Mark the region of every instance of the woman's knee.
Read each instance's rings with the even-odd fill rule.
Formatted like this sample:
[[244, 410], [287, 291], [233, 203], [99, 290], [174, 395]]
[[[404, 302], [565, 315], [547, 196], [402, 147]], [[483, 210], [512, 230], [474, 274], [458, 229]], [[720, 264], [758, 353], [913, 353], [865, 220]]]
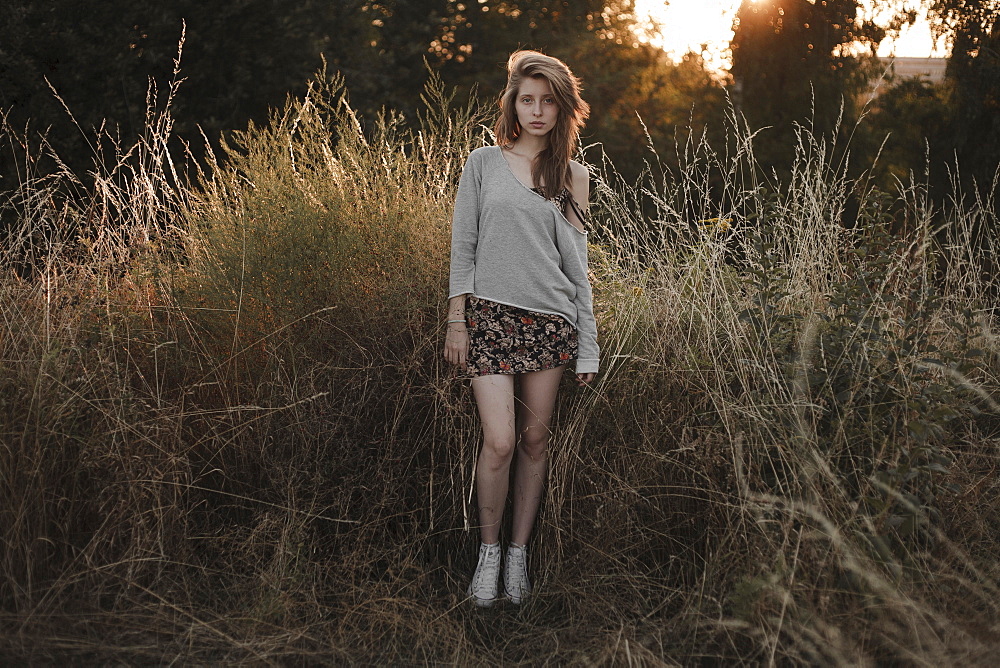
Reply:
[[488, 437], [484, 439], [483, 450], [483, 455], [488, 459], [493, 461], [498, 465], [503, 465], [509, 463], [513, 455], [515, 445], [513, 437]]
[[547, 430], [529, 430], [522, 432], [518, 445], [522, 452], [533, 459], [537, 459], [545, 456], [549, 438], [549, 434]]

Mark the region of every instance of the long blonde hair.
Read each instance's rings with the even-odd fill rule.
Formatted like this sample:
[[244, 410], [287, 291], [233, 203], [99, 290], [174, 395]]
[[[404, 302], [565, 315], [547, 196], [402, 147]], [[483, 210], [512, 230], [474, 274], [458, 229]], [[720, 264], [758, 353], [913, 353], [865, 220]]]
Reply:
[[570, 186], [571, 178], [569, 164], [577, 145], [580, 131], [589, 115], [590, 107], [580, 96], [580, 81], [562, 61], [535, 51], [523, 50], [512, 53], [507, 64], [508, 82], [499, 102], [501, 113], [494, 129], [498, 146], [510, 147], [523, 130], [517, 120], [516, 101], [519, 88], [523, 80], [528, 77], [546, 79], [551, 89], [559, 112], [555, 125], [548, 135], [548, 145], [538, 156], [532, 167], [532, 178], [536, 186], [543, 187], [544, 196], [551, 198]]

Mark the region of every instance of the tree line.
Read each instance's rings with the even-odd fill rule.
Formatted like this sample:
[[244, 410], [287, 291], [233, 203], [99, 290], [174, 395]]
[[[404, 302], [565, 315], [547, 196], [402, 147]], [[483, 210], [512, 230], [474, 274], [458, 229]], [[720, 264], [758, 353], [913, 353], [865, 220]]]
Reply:
[[[891, 180], [932, 161], [936, 178], [947, 179], [946, 165], [957, 159], [968, 182], [989, 183], [1000, 153], [1000, 43], [1000, 4], [993, 0], [924, 0], [940, 36], [953, 44], [946, 85], [903, 81], [865, 107], [862, 97], [878, 67], [872, 53], [888, 32], [912, 20], [919, 1], [879, 0], [875, 5], [895, 11], [896, 21], [887, 27], [864, 21], [859, 0], [775, 0], [743, 3], [738, 12], [729, 77], [708, 70], [700, 55], [691, 53], [678, 62], [636, 36], [635, 0], [288, 0], [222, 0], [212, 3], [178, 0], [137, 3], [9, 0], [0, 20], [0, 108], [8, 123], [36, 138], [44, 134], [71, 166], [85, 169], [91, 158], [86, 133], [104, 123], [125, 139], [142, 133], [149, 81], [169, 81], [183, 24], [187, 28], [182, 60], [183, 87], [173, 106], [177, 134], [196, 144], [202, 131], [211, 140], [251, 122], [265, 123], [270, 109], [281, 107], [287, 95], [300, 95], [322, 62], [343, 75], [353, 105], [369, 123], [385, 108], [415, 119], [430, 69], [438, 72], [446, 84], [493, 105], [503, 83], [505, 57], [515, 48], [537, 48], [568, 61], [585, 82], [585, 95], [595, 110], [584, 141], [600, 145], [623, 173], [634, 176], [643, 166], [646, 134], [669, 163], [678, 135], [707, 132], [714, 143], [724, 142], [727, 105], [733, 104], [752, 129], [769, 126], [758, 157], [764, 169], [786, 169], [794, 150], [794, 124], [808, 124], [820, 133], [853, 132], [853, 151], [872, 156], [882, 150], [881, 178]], [[5, 155], [0, 190], [10, 188], [14, 166]], [[870, 116], [857, 133], [852, 126], [863, 113]], [[79, 128], [68, 120], [64, 105], [74, 114]]]
[[[953, 179], [960, 181], [969, 194], [997, 197], [993, 185], [1000, 156], [1000, 3], [995, 0], [926, 0], [922, 2], [883, 0], [873, 4], [896, 14], [886, 27], [862, 20], [861, 3], [854, 0], [776, 0], [772, 2], [743, 2], [738, 13], [733, 48], [734, 97], [751, 128], [772, 127], [768, 142], [762, 142], [760, 158], [766, 167], [787, 167], [795, 149], [794, 126], [801, 123], [827, 136], [836, 130], [841, 143], [862, 159], [855, 161], [865, 168], [877, 159], [874, 177], [890, 192], [895, 181], [906, 181], [911, 173], [926, 181], [938, 198], [946, 197]], [[945, 83], [935, 84], [923, 79], [889, 81], [888, 89], [876, 97], [871, 94], [872, 82], [880, 78], [884, 66], [874, 55], [880, 42], [890, 33], [913, 21], [920, 5], [928, 10], [935, 36], [952, 46]]]

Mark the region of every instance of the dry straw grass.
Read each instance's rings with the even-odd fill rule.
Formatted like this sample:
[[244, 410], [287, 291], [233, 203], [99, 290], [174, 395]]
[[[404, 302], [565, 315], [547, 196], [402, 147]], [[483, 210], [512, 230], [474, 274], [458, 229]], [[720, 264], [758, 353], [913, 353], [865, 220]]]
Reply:
[[[691, 137], [671, 172], [654, 163], [639, 185], [620, 183], [611, 167], [595, 167], [593, 266], [605, 361], [601, 382], [592, 390], [563, 390], [549, 484], [532, 553], [537, 595], [524, 609], [472, 610], [462, 599], [477, 540], [471, 480], [479, 429], [468, 389], [440, 360], [450, 204], [465, 154], [486, 140], [477, 109], [459, 107], [433, 87], [418, 131], [389, 114], [362, 132], [336, 79], [320, 75], [306, 100], [293, 100], [266, 125], [238, 133], [189, 180], [171, 162], [169, 105], [151, 101], [147, 135], [130, 148], [97, 134], [99, 160], [89, 175], [37, 171], [53, 147], [31, 148], [9, 128], [26, 169], [2, 203], [9, 226], [0, 277], [0, 515], [4, 538], [0, 559], [1, 653], [18, 661], [436, 663], [987, 665], [998, 658], [996, 368], [993, 303], [998, 285], [988, 272], [997, 215], [982, 202], [959, 202], [935, 211], [915, 184], [886, 200], [846, 174], [826, 140], [803, 131], [799, 157], [789, 177], [763, 176], [753, 161], [754, 137], [734, 121], [731, 145], [720, 154]], [[884, 234], [891, 213], [901, 244]]]

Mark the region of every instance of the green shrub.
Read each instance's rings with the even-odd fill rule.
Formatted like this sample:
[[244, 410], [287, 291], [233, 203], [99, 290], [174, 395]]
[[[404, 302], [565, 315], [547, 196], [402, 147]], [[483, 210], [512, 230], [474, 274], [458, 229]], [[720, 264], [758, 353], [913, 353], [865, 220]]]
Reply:
[[[739, 313], [781, 374], [777, 386], [760, 386], [764, 391], [756, 401], [773, 406], [766, 416], [805, 446], [817, 448], [821, 462], [853, 502], [860, 502], [879, 540], [914, 538], [930, 518], [941, 519], [935, 503], [950, 460], [947, 444], [958, 436], [950, 427], [959, 417], [970, 418], [975, 407], [963, 382], [975, 373], [980, 350], [974, 348], [977, 328], [970, 308], [953, 317], [943, 310], [939, 287], [933, 276], [935, 253], [889, 234], [885, 228], [883, 198], [875, 197], [840, 259], [841, 275], [829, 281], [828, 292], [805, 304], [791, 297], [790, 276], [774, 258], [773, 230], [765, 219], [748, 234], [755, 255], [749, 273], [750, 306]], [[770, 471], [785, 474], [768, 480], [771, 490], [803, 489], [801, 483], [787, 479], [788, 467], [772, 462]]]

